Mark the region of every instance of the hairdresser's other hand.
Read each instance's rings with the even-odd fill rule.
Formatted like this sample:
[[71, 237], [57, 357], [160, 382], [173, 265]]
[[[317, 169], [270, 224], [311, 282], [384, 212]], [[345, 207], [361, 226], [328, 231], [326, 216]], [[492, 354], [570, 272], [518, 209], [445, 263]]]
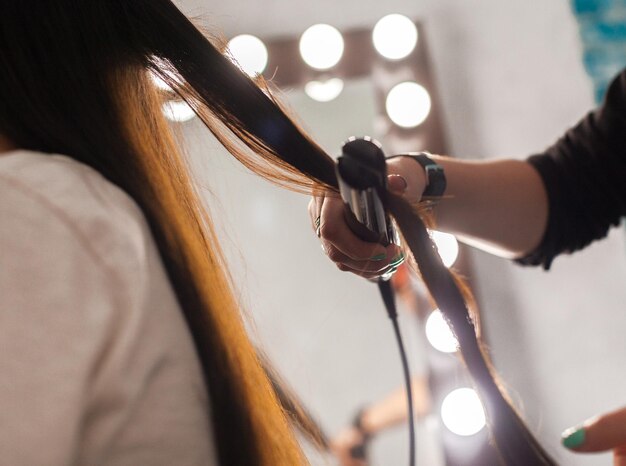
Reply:
[[341, 431], [331, 442], [331, 449], [338, 460], [340, 466], [367, 466], [367, 462], [363, 459], [354, 458], [351, 452], [353, 448], [365, 445], [363, 435], [358, 429], [350, 426]]
[[[324, 251], [340, 270], [351, 272], [366, 278], [376, 278], [402, 260], [402, 253], [400, 248], [394, 244], [384, 247], [380, 244], [363, 241], [353, 234], [346, 223], [344, 216], [344, 205], [339, 195], [328, 195], [312, 198], [308, 208], [313, 229], [318, 233]], [[401, 195], [410, 202], [418, 202], [425, 187], [425, 175], [422, 168], [413, 160], [407, 157], [397, 157], [388, 161], [387, 165], [388, 173], [388, 189], [392, 192]], [[316, 221], [319, 217], [319, 229]]]
[[564, 446], [576, 452], [598, 452], [612, 450], [614, 455], [614, 466], [626, 466], [626, 407], [622, 409], [603, 415], [589, 419], [580, 426], [568, 429], [563, 434], [562, 442]]

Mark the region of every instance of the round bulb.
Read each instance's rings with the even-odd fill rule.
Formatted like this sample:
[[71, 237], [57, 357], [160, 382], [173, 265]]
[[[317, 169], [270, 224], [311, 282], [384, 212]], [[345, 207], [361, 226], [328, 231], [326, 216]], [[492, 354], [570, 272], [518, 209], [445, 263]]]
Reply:
[[430, 231], [430, 235], [436, 246], [443, 263], [447, 267], [451, 267], [457, 259], [459, 251], [459, 243], [454, 235], [437, 231]]
[[162, 109], [165, 116], [168, 120], [175, 122], [185, 122], [190, 120], [196, 115], [192, 108], [184, 101], [176, 101], [172, 100], [164, 103]]
[[398, 14], [390, 14], [380, 19], [374, 27], [372, 37], [375, 49], [384, 57], [393, 60], [398, 60], [404, 58], [410, 54], [414, 49], [418, 39], [418, 32], [414, 23], [408, 17]]
[[457, 351], [458, 347], [458, 342], [448, 324], [439, 309], [435, 309], [428, 318], [425, 325], [425, 331], [427, 339], [432, 346], [439, 351], [446, 353], [452, 353]]
[[468, 388], [459, 388], [449, 393], [445, 398], [441, 407], [441, 417], [444, 425], [452, 432], [461, 436], [470, 436], [479, 432], [486, 424], [486, 419], [483, 406], [475, 390]]
[[343, 80], [339, 78], [332, 78], [325, 81], [309, 81], [305, 86], [304, 90], [309, 97], [320, 102], [328, 102], [334, 100], [342, 92], [344, 85]]
[[244, 34], [233, 38], [228, 42], [227, 49], [227, 53], [236, 64], [247, 74], [252, 77], [262, 73], [267, 65], [268, 59], [268, 52], [266, 47], [260, 39], [252, 35]]
[[149, 72], [149, 75], [153, 83], [159, 89], [163, 91], [172, 91], [171, 87], [159, 76], [153, 72]]
[[337, 64], [343, 55], [344, 47], [344, 43], [343, 38], [340, 32], [332, 26], [325, 24], [317, 24], [310, 27], [302, 34], [299, 45], [300, 52], [303, 59], [310, 67], [317, 69], [322, 70], [331, 68]]
[[386, 110], [389, 117], [393, 122], [399, 126], [406, 128], [416, 127], [424, 121], [430, 112], [431, 106], [431, 99], [426, 89], [417, 83], [408, 81], [394, 86], [388, 94], [386, 100]]

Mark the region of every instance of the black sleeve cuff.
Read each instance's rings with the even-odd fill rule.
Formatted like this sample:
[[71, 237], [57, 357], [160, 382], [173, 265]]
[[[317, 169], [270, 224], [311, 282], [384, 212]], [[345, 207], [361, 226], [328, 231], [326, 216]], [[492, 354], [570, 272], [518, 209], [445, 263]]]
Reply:
[[548, 195], [549, 215], [547, 227], [540, 245], [533, 251], [515, 262], [524, 265], [541, 265], [548, 271], [556, 255], [570, 253], [583, 248], [593, 241], [605, 237], [611, 225], [617, 225], [626, 213], [626, 72], [622, 72], [613, 82], [609, 89], [604, 104], [599, 110], [590, 113], [577, 125], [571, 129], [555, 144], [544, 152], [530, 157], [528, 161], [540, 174]]

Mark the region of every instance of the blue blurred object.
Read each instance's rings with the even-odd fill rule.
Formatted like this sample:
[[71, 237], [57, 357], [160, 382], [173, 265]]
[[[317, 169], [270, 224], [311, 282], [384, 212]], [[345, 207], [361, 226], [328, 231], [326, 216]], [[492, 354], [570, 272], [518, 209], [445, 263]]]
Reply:
[[578, 19], [584, 54], [583, 60], [586, 70], [593, 82], [596, 101], [600, 103], [604, 97], [607, 88], [612, 78], [626, 66], [626, 0], [572, 0], [572, 9]]
[[582, 13], [587, 13], [589, 12], [594, 13], [601, 9], [607, 9], [611, 7], [614, 2], [613, 0], [573, 0], [572, 2], [575, 13], [579, 14]]

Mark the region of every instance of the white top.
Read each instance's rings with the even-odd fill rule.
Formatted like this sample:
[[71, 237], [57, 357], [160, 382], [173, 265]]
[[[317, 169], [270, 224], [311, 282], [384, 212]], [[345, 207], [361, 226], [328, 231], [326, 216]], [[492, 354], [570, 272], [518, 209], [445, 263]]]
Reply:
[[69, 158], [20, 150], [0, 155], [0, 462], [12, 466], [98, 465], [107, 466], [158, 466], [217, 465], [217, 460], [207, 410], [207, 398], [197, 354], [143, 214], [131, 198], [92, 169]]

